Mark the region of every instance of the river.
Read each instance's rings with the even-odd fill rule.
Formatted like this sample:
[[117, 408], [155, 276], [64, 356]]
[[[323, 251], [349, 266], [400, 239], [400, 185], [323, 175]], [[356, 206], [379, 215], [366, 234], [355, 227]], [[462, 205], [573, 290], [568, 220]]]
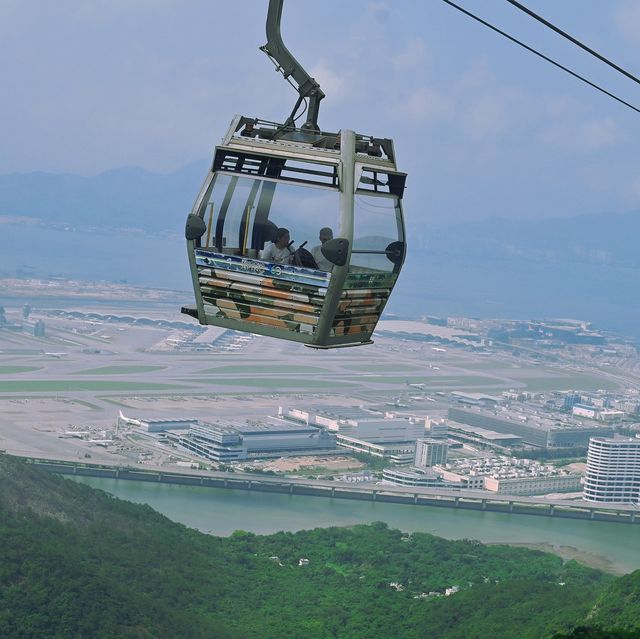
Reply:
[[486, 543], [506, 543], [531, 546], [556, 553], [619, 574], [640, 569], [640, 526], [619, 523], [599, 522], [432, 507], [347, 500], [322, 497], [287, 495], [227, 489], [206, 488], [89, 477], [74, 477], [78, 481], [106, 491], [122, 499], [146, 504], [173, 520], [214, 535], [225, 536], [238, 529], [260, 534], [333, 526], [345, 526], [382, 521], [393, 527], [408, 532], [426, 532], [450, 539], [476, 539]]

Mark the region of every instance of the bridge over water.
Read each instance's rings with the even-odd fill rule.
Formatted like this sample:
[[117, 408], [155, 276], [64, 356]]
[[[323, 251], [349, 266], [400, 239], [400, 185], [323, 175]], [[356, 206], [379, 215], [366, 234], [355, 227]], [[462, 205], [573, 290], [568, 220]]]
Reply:
[[382, 484], [344, 482], [229, 472], [186, 470], [177, 472], [159, 468], [122, 466], [37, 458], [24, 458], [30, 463], [44, 470], [58, 474], [95, 477], [196, 486], [326, 497], [338, 499], [349, 499], [467, 509], [509, 513], [636, 524], [640, 524], [640, 510], [637, 506], [622, 504], [596, 504], [575, 500], [549, 499], [534, 497], [501, 495], [484, 491], [476, 491], [397, 486]]

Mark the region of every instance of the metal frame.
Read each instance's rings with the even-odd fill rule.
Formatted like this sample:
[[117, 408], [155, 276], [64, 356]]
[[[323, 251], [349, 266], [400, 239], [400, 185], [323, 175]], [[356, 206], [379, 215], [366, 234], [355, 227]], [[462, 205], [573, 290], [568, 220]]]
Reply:
[[[339, 222], [338, 237], [348, 240], [348, 255], [344, 266], [334, 266], [314, 333], [298, 333], [275, 327], [221, 316], [212, 317], [206, 313], [195, 256], [195, 249], [199, 247], [199, 240], [188, 240], [187, 245], [197, 308], [185, 312], [196, 315], [201, 324], [212, 324], [227, 328], [300, 342], [315, 348], [343, 347], [371, 343], [369, 332], [340, 335], [332, 334], [336, 321], [336, 315], [341, 301], [346, 280], [349, 275], [354, 229], [354, 211], [355, 197], [359, 194], [377, 197], [397, 196], [400, 210], [398, 231], [404, 236], [401, 201], [403, 192], [394, 193], [382, 189], [361, 189], [360, 179], [363, 174], [374, 175], [373, 179], [388, 182], [388, 176], [397, 176], [397, 184], [404, 186], [405, 174], [397, 171], [395, 164], [390, 158], [370, 155], [358, 149], [363, 148], [363, 140], [373, 140], [349, 130], [341, 131], [333, 148], [317, 147], [312, 143], [280, 139], [265, 139], [258, 136], [247, 137], [240, 134], [244, 123], [257, 121], [237, 115], [233, 120], [222, 144], [216, 148], [216, 157], [193, 205], [191, 214], [204, 220], [207, 209], [205, 200], [216, 175], [226, 175], [230, 177], [255, 179], [263, 181], [297, 184], [334, 191], [339, 189]], [[269, 159], [276, 157], [296, 163], [294, 171], [302, 169], [301, 174], [314, 175], [313, 167], [308, 173], [300, 163], [330, 167], [325, 175], [334, 175], [334, 185], [280, 175], [266, 175], [266, 168]], [[242, 166], [236, 163], [233, 168], [241, 170], [225, 170], [219, 161], [220, 155], [230, 153], [234, 159], [250, 157], [262, 170], [256, 173], [242, 171]], [[221, 250], [220, 242], [225, 216], [225, 204], [221, 202], [216, 212], [214, 250]], [[261, 204], [257, 202], [255, 209], [256, 221], [260, 214]], [[396, 274], [401, 268], [401, 262], [394, 270]], [[390, 140], [388, 148], [393, 153], [393, 146]]]

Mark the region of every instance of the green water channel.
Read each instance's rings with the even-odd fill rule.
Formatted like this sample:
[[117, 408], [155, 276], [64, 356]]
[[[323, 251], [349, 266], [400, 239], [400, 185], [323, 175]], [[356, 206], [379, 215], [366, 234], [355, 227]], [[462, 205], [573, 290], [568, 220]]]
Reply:
[[225, 536], [239, 529], [259, 534], [334, 526], [344, 526], [381, 521], [407, 532], [427, 532], [449, 539], [469, 538], [491, 543], [545, 544], [545, 549], [558, 548], [580, 560], [608, 568], [619, 573], [640, 569], [640, 525], [578, 520], [422, 506], [418, 506], [235, 490], [175, 485], [90, 477], [73, 477], [77, 481], [104, 490], [122, 499], [147, 504], [173, 520], [208, 533]]

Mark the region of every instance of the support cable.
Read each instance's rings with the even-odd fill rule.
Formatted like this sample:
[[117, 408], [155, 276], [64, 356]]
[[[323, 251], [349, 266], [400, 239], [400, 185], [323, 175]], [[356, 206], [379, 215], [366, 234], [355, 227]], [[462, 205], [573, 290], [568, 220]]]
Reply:
[[506, 0], [506, 1], [562, 36], [571, 42], [589, 53], [598, 59], [640, 85], [640, 79], [611, 61], [599, 53], [548, 21], [525, 6], [516, 0]]
[[445, 3], [449, 5], [492, 30], [496, 32], [530, 52], [562, 70], [592, 87], [640, 114], [640, 109], [620, 98], [607, 90], [559, 63], [498, 28], [453, 2], [452, 0], [441, 0]]

